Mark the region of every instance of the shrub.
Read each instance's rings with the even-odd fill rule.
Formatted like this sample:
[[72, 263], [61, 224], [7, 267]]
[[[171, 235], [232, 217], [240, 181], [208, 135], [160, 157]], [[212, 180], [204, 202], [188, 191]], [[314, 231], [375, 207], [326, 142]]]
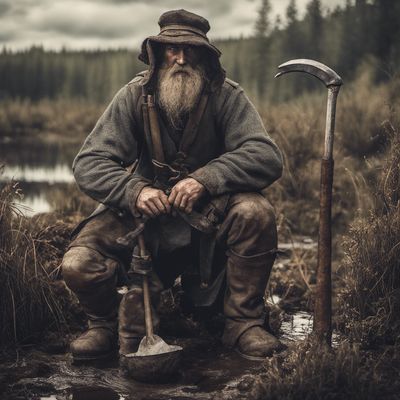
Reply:
[[372, 194], [374, 201], [374, 206], [369, 212], [369, 216], [357, 218], [352, 224], [349, 233], [344, 239], [345, 257], [341, 266], [343, 288], [339, 297], [340, 317], [341, 327], [350, 337], [367, 345], [371, 345], [379, 343], [400, 343], [400, 315], [398, 311], [400, 307], [400, 248], [399, 244], [400, 230], [400, 211], [399, 194], [400, 172], [400, 133], [387, 123], [386, 130], [390, 144], [386, 164], [382, 170], [377, 191]]

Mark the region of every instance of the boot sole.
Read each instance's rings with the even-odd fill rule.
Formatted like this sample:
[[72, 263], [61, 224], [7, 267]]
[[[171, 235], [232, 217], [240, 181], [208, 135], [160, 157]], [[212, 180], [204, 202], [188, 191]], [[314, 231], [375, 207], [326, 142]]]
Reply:
[[272, 354], [269, 356], [263, 356], [265, 357], [257, 356], [253, 356], [242, 353], [240, 350], [236, 349], [233, 350], [243, 358], [247, 360], [254, 361], [265, 361], [268, 357], [272, 356]]
[[76, 363], [94, 362], [99, 361], [109, 361], [117, 357], [118, 353], [116, 349], [107, 353], [96, 355], [87, 355], [89, 356], [83, 355], [75, 355], [72, 353], [73, 362]]

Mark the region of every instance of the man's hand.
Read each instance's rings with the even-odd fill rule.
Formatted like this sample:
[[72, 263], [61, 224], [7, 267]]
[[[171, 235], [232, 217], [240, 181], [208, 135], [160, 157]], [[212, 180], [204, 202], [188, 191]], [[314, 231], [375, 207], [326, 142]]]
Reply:
[[170, 194], [168, 198], [168, 202], [175, 208], [183, 211], [186, 213], [192, 212], [194, 203], [205, 193], [206, 189], [201, 183], [196, 180], [192, 178], [187, 178], [178, 182], [172, 189]]
[[136, 201], [136, 209], [141, 213], [151, 218], [154, 218], [162, 214], [166, 214], [171, 211], [171, 207], [167, 197], [165, 193], [161, 190], [150, 187], [144, 187], [140, 192], [138, 197]]

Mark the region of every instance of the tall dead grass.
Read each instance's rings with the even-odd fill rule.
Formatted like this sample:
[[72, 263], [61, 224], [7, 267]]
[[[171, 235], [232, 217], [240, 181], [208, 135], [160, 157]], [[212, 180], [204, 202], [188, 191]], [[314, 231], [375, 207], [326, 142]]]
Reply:
[[[48, 330], [59, 328], [65, 324], [64, 310], [67, 306], [68, 300], [68, 295], [62, 285], [58, 285], [55, 281], [55, 271], [63, 249], [55, 243], [57, 231], [54, 226], [24, 217], [17, 203], [20, 192], [16, 183], [8, 183], [0, 191], [0, 348], [13, 347], [38, 339]], [[62, 226], [58, 225], [58, 234], [65, 238], [68, 234]]]
[[367, 216], [356, 219], [351, 225], [349, 233], [344, 238], [345, 257], [341, 265], [342, 281], [342, 290], [339, 297], [340, 314], [343, 331], [353, 339], [369, 346], [376, 344], [400, 344], [400, 203], [400, 131], [386, 122], [386, 131], [390, 144], [386, 162], [381, 172], [376, 191], [370, 190], [374, 201], [374, 207], [370, 209]]
[[395, 359], [393, 355], [387, 354], [387, 358], [383, 361], [373, 355], [368, 355], [360, 351], [359, 346], [344, 341], [338, 348], [331, 350], [324, 346], [318, 345], [310, 341], [305, 341], [290, 348], [284, 353], [276, 355], [272, 358], [266, 360], [265, 373], [255, 378], [248, 398], [254, 400], [314, 400], [319, 399], [356, 400], [397, 399], [399, 384], [396, 380], [396, 370], [389, 364]]
[[[400, 96], [394, 92], [400, 85], [400, 77], [395, 78], [390, 82], [379, 85], [375, 84], [373, 78], [373, 68], [366, 63], [360, 70], [357, 80], [342, 87], [338, 100], [334, 152], [335, 166], [333, 196], [333, 229], [335, 233], [343, 233], [347, 230], [349, 222], [355, 217], [357, 210], [368, 207], [369, 197], [364, 195], [364, 188], [370, 186], [373, 182], [387, 146], [387, 136], [382, 125], [385, 120], [398, 120], [399, 116], [395, 113], [400, 101]], [[302, 95], [290, 102], [279, 104], [261, 104], [260, 109], [266, 127], [281, 149], [284, 157], [284, 173], [282, 178], [267, 191], [273, 202], [278, 212], [284, 214], [285, 222], [293, 233], [316, 235], [318, 228], [318, 220], [320, 168], [320, 162], [323, 152], [327, 91], [322, 84], [320, 92]]]

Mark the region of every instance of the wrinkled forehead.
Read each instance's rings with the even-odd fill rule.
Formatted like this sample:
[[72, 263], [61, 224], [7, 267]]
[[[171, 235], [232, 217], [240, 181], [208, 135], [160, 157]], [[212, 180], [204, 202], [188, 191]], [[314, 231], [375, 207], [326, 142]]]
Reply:
[[157, 43], [154, 47], [157, 63], [157, 64], [162, 63], [165, 57], [169, 54], [177, 53], [183, 50], [187, 55], [192, 56], [198, 62], [206, 63], [208, 59], [209, 55], [209, 51], [203, 46], [196, 45], [184, 43]]
[[198, 46], [190, 44], [174, 43], [169, 43], [167, 44], [161, 44], [162, 53], [164, 53], [167, 51], [181, 51], [181, 50], [195, 54], [202, 54], [202, 52], [206, 51], [203, 46]]

